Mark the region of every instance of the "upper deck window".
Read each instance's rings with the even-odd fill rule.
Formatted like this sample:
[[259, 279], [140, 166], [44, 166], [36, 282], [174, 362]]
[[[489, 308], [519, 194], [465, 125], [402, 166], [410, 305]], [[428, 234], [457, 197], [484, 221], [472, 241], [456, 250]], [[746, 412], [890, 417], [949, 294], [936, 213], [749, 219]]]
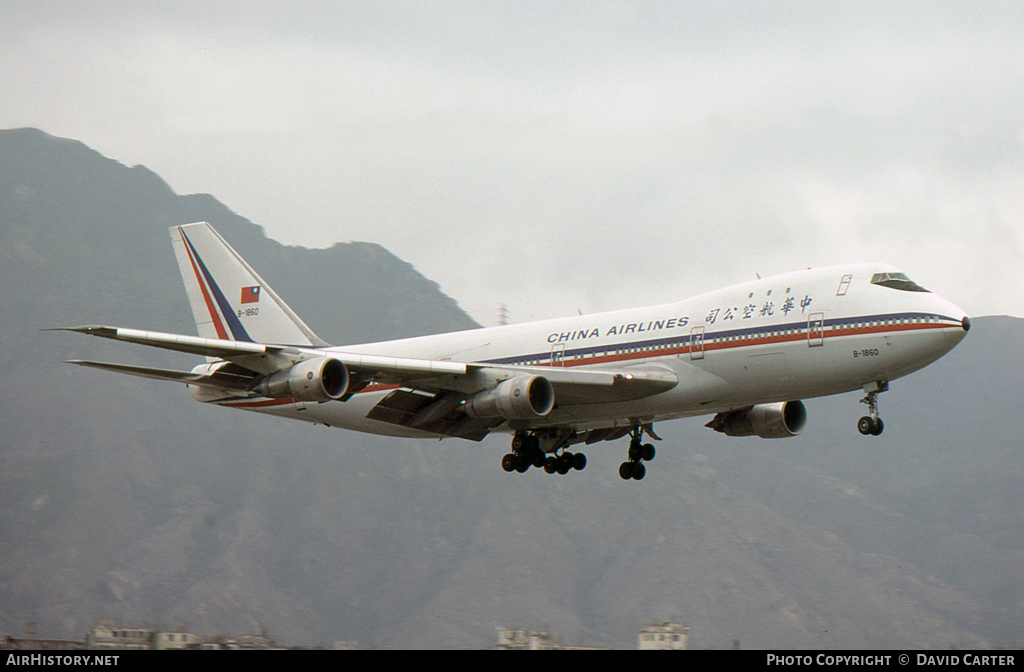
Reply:
[[930, 291], [922, 287], [911, 280], [903, 273], [895, 273], [888, 272], [874, 274], [870, 283], [903, 291], [924, 292]]

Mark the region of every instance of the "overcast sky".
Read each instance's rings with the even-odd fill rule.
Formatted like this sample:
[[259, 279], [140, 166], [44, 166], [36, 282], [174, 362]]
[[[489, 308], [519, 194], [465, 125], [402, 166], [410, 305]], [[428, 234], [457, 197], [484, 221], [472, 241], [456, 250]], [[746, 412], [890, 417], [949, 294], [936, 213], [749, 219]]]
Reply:
[[974, 315], [1024, 313], [1024, 6], [1019, 2], [620, 2], [614, 1], [338, 2], [61, 2], [2, 0], [0, 4], [0, 129], [28, 126], [82, 141], [121, 163], [149, 166], [179, 193], [208, 192], [285, 243], [319, 248], [350, 239], [377, 242], [412, 264], [483, 323], [493, 324], [502, 302], [516, 322], [678, 300], [716, 287], [806, 267], [861, 261], [889, 262]]

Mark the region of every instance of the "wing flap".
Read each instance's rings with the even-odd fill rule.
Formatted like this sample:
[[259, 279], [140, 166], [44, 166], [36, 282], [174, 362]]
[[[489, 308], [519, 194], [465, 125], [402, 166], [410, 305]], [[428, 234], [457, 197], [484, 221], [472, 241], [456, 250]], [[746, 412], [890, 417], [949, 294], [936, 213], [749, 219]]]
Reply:
[[369, 419], [418, 429], [440, 435], [456, 437], [479, 441], [485, 437], [490, 429], [503, 423], [503, 418], [471, 418], [462, 413], [460, 407], [462, 400], [461, 395], [452, 393], [435, 395], [409, 390], [395, 390], [379, 401], [366, 416]]

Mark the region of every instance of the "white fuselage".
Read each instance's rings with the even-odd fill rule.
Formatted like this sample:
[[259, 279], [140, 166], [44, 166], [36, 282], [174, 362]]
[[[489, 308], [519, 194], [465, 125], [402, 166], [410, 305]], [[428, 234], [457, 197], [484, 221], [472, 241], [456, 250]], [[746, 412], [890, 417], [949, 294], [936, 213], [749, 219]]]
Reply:
[[[897, 270], [872, 263], [801, 271], [753, 281], [677, 302], [651, 307], [328, 349], [339, 352], [460, 362], [549, 367], [642, 366], [668, 367], [680, 381], [670, 390], [636, 400], [610, 403], [558, 403], [548, 415], [531, 422], [530, 428], [561, 427], [581, 430], [629, 425], [726, 411], [760, 404], [836, 394], [904, 376], [931, 363], [953, 348], [966, 334], [965, 312], [934, 293], [896, 289], [871, 283], [872, 275]], [[246, 398], [218, 396], [203, 399], [223, 405], [248, 409], [372, 433], [403, 436], [435, 436], [419, 430], [367, 419], [366, 414], [395, 387], [369, 386], [344, 402], [302, 403], [252, 396]]]

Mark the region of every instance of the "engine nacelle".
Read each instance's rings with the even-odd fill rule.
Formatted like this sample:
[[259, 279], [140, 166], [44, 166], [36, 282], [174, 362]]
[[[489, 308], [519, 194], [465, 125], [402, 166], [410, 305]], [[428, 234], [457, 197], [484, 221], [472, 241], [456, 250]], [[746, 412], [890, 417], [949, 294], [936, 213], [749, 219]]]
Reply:
[[805, 405], [800, 400], [756, 405], [748, 409], [717, 414], [706, 426], [730, 436], [758, 436], [764, 438], [784, 438], [794, 436], [800, 433], [806, 423], [807, 415]]
[[465, 412], [472, 417], [490, 418], [497, 417], [508, 419], [532, 419], [545, 416], [554, 408], [554, 392], [550, 382], [545, 377], [528, 375], [515, 377], [502, 382], [492, 389], [477, 394], [466, 401]]
[[318, 358], [301, 361], [289, 369], [277, 372], [264, 379], [256, 389], [266, 397], [282, 399], [295, 398], [303, 401], [318, 402], [340, 399], [346, 392], [349, 384], [349, 373], [341, 361], [327, 357]]

